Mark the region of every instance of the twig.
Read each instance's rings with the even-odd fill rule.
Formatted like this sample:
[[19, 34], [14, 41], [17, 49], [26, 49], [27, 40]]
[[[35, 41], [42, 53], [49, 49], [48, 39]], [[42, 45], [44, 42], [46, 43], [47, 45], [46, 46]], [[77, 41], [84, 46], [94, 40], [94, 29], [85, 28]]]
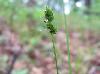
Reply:
[[11, 74], [15, 63], [18, 57], [18, 55], [16, 54], [14, 54], [11, 62], [10, 66], [8, 67], [7, 74]]

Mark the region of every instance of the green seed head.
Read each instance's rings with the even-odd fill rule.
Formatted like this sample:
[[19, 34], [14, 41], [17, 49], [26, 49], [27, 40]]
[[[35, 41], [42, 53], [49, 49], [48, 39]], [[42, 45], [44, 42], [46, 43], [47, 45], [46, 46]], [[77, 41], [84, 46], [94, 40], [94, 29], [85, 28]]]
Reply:
[[51, 34], [56, 34], [56, 29], [53, 25], [52, 23], [47, 23], [47, 28]]
[[47, 7], [46, 6], [45, 15], [45, 19], [49, 21], [47, 22], [52, 22], [54, 18], [53, 14], [52, 9], [51, 9]]
[[46, 23], [47, 28], [51, 34], [56, 34], [56, 30], [53, 24], [52, 23], [53, 19], [54, 20], [53, 12], [52, 9], [51, 9], [47, 7], [46, 6], [45, 14], [45, 18], [44, 22]]

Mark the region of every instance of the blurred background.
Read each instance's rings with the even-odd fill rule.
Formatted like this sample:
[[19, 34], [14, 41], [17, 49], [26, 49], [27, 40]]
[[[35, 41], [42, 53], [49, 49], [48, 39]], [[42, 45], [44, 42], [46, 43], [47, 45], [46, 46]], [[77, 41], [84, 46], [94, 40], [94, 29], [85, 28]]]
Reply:
[[[48, 32], [45, 26], [44, 19], [44, 13], [46, 5], [47, 5], [53, 9], [55, 19], [54, 19], [53, 23], [56, 28], [57, 28], [57, 32], [55, 36], [56, 50], [58, 62], [59, 70], [60, 74], [68, 74], [68, 68], [69, 70], [68, 63], [67, 53], [68, 53], [66, 46], [66, 34], [64, 28], [64, 23], [66, 20], [67, 24], [67, 27], [66, 27], [70, 36], [71, 61], [72, 69], [73, 74], [100, 74], [100, 7], [100, 0], [0, 0], [0, 74], [6, 74], [11, 69], [11, 71], [13, 72], [9, 74], [56, 74], [55, 61], [53, 60], [52, 43], [49, 36]], [[17, 59], [15, 59], [15, 63], [13, 64], [12, 63], [12, 62], [17, 55]], [[15, 65], [12, 69], [11, 68], [12, 65]], [[63, 8], [64, 5], [64, 10]]]

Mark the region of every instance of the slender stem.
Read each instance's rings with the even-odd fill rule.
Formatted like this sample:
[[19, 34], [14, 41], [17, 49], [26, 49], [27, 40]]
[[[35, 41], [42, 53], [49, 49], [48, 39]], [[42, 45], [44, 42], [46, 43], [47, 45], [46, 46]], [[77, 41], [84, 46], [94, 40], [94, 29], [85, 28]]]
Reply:
[[64, 23], [65, 27], [64, 25], [65, 28], [66, 38], [66, 44], [68, 52], [68, 60], [69, 70], [69, 74], [72, 74], [72, 70], [71, 61], [70, 48], [69, 37], [69, 33], [67, 31], [67, 26], [68, 28], [66, 20], [66, 16], [64, 12], [64, 2], [63, 4], [63, 8], [64, 20], [65, 25]]
[[56, 51], [55, 45], [54, 36], [55, 35], [51, 34], [51, 37], [53, 45], [53, 52], [56, 65], [56, 68], [57, 74], [59, 74], [58, 64]]

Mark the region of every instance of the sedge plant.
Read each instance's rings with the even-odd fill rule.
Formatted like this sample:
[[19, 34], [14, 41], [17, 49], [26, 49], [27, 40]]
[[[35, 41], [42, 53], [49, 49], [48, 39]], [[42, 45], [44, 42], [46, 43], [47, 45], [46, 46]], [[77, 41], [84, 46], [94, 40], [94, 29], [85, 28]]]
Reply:
[[46, 27], [49, 32], [51, 40], [53, 44], [53, 50], [54, 58], [56, 66], [56, 73], [59, 74], [58, 65], [58, 63], [56, 51], [54, 37], [55, 39], [54, 34], [56, 34], [57, 31], [52, 22], [54, 19], [54, 17], [52, 9], [47, 6], [46, 7], [45, 14], [45, 18], [44, 22], [46, 23]]

